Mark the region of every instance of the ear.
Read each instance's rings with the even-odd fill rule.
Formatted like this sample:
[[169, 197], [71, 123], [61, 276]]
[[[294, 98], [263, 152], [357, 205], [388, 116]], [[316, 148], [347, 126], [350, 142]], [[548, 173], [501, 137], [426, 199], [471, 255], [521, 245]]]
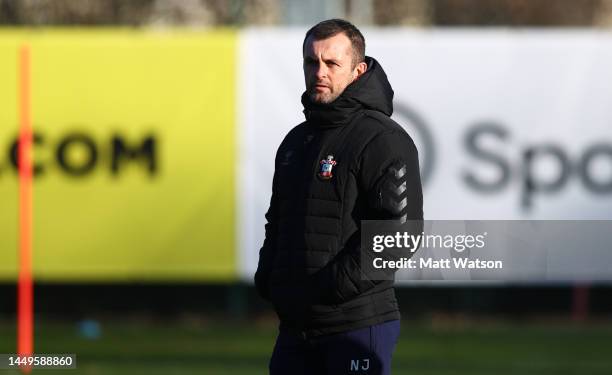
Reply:
[[361, 62], [354, 68], [353, 73], [353, 80], [355, 80], [360, 77], [363, 73], [365, 73], [367, 69], [367, 65], [365, 62]]

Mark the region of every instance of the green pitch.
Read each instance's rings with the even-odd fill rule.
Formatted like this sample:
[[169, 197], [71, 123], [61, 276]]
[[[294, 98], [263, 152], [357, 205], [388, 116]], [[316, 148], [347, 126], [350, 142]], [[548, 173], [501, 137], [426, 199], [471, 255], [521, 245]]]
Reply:
[[[32, 374], [153, 375], [184, 374], [229, 375], [266, 374], [268, 358], [275, 339], [275, 325], [271, 323], [231, 323], [219, 321], [210, 321], [186, 323], [153, 323], [108, 321], [101, 323], [101, 337], [95, 340], [87, 339], [80, 336], [75, 325], [66, 323], [37, 322], [36, 353], [77, 353], [77, 370], [35, 370]], [[487, 323], [451, 324], [435, 325], [431, 323], [403, 322], [401, 339], [394, 358], [394, 374], [442, 375], [567, 374], [612, 374], [612, 360], [609, 347], [612, 340], [612, 323], [578, 326], [567, 323], [537, 324]], [[11, 322], [0, 322], [0, 353], [14, 353], [15, 329]], [[18, 374], [14, 371], [0, 370], [0, 374]]]

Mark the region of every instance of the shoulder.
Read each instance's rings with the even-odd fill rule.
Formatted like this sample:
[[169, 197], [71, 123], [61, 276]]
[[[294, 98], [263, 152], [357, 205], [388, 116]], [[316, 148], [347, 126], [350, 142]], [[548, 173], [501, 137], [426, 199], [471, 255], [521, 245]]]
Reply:
[[279, 155], [286, 155], [288, 151], [294, 150], [298, 145], [302, 144], [308, 130], [307, 122], [303, 122], [292, 128], [288, 133], [287, 133], [282, 141], [278, 147], [275, 159], [278, 160]]
[[307, 122], [302, 122], [291, 129], [285, 136], [281, 143], [279, 148], [285, 145], [290, 144], [303, 139], [308, 129]]
[[362, 124], [368, 135], [367, 141], [363, 144], [356, 163], [359, 178], [362, 186], [368, 190], [372, 188], [378, 179], [390, 168], [395, 164], [407, 166], [413, 175], [418, 175], [419, 171], [418, 151], [412, 139], [401, 125], [391, 119], [383, 114], [374, 113], [367, 113]]
[[374, 147], [383, 152], [385, 146], [391, 149], [398, 148], [414, 148], [414, 143], [412, 139], [402, 126], [386, 115], [377, 111], [370, 110], [366, 110], [360, 120], [353, 129], [354, 137], [359, 138], [363, 150]]

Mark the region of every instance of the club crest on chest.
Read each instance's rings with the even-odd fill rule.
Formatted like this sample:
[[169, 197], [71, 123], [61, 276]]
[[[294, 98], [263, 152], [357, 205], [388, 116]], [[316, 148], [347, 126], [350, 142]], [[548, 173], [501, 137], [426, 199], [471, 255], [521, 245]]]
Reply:
[[327, 180], [331, 179], [333, 176], [332, 171], [333, 167], [338, 163], [334, 160], [334, 156], [332, 155], [328, 155], [327, 158], [320, 161], [320, 170], [318, 174], [319, 179]]

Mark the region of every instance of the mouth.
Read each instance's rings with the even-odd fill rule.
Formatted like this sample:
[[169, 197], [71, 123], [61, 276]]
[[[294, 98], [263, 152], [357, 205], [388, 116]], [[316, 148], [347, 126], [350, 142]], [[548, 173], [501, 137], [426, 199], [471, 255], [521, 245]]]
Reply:
[[316, 84], [315, 87], [314, 87], [317, 92], [321, 92], [327, 90], [329, 90], [329, 87], [327, 85], [321, 84]]

